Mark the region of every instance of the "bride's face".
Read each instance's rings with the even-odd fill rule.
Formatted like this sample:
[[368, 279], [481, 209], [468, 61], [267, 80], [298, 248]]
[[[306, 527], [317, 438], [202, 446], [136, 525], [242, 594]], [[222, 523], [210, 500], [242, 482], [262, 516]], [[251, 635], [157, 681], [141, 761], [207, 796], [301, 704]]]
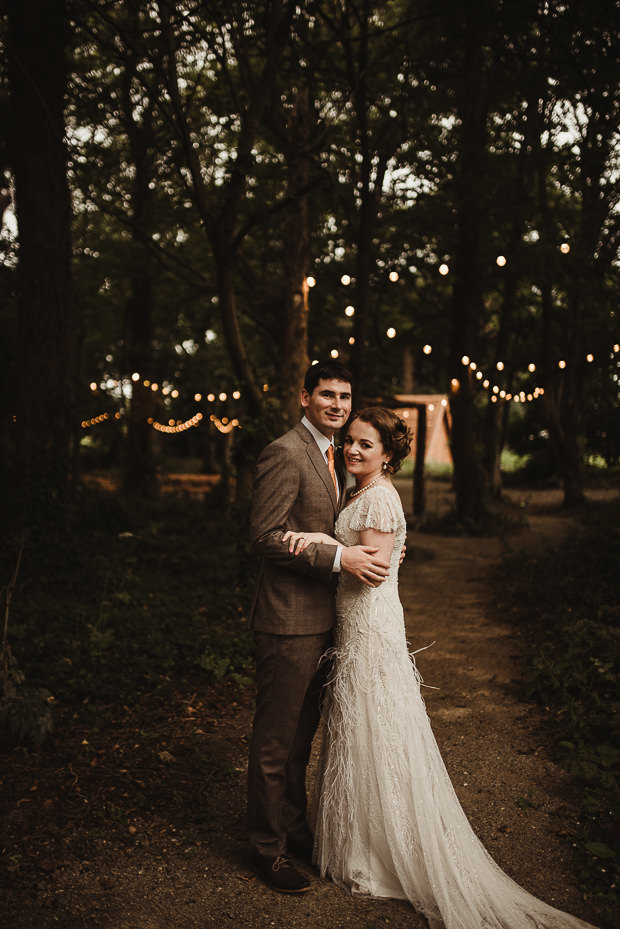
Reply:
[[370, 480], [383, 472], [383, 463], [388, 461], [388, 457], [383, 448], [378, 431], [370, 424], [356, 418], [350, 425], [345, 438], [343, 452], [347, 470], [355, 477], [357, 482], [362, 482], [366, 479]]

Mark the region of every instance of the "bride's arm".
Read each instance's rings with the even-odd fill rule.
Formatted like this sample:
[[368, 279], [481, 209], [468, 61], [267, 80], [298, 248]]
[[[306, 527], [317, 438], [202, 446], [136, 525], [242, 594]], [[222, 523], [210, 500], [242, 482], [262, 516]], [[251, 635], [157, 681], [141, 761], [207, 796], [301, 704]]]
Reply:
[[376, 529], [367, 528], [360, 532], [360, 544], [366, 546], [374, 546], [377, 550], [376, 558], [381, 559], [389, 565], [393, 549], [395, 537], [395, 532], [382, 532]]

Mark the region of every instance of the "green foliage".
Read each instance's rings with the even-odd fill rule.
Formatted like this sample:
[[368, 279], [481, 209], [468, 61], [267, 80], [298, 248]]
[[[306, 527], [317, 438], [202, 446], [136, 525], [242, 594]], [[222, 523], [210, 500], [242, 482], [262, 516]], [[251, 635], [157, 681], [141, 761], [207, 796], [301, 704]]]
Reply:
[[620, 696], [617, 683], [620, 679], [620, 537], [620, 506], [617, 502], [592, 510], [583, 517], [583, 528], [558, 551], [543, 556], [512, 558], [504, 580], [510, 590], [528, 641], [528, 658], [524, 676], [527, 694], [543, 704], [554, 732], [557, 759], [583, 787], [583, 811], [580, 840], [583, 862], [581, 878], [587, 891], [599, 895], [613, 909], [616, 904], [615, 893], [620, 875], [620, 848], [618, 822], [620, 811]]
[[[219, 678], [227, 674], [245, 674], [250, 662], [250, 638], [244, 616], [252, 585], [239, 586], [238, 552], [244, 524], [238, 517], [229, 521], [226, 512], [209, 496], [203, 503], [171, 496], [155, 502], [127, 503], [113, 494], [83, 494], [70, 535], [50, 546], [49, 541], [31, 542], [25, 549], [19, 582], [14, 596], [11, 636], [28, 680], [49, 687], [58, 702], [76, 704], [130, 703], [146, 692], [165, 695], [180, 677]], [[9, 567], [13, 554], [6, 540], [2, 559]]]

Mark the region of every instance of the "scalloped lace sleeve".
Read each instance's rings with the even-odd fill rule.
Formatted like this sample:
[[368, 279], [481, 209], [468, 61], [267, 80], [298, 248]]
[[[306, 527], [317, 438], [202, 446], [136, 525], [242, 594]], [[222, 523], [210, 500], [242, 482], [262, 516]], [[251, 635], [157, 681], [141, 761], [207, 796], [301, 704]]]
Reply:
[[404, 516], [401, 503], [395, 492], [386, 487], [376, 487], [364, 493], [352, 504], [349, 525], [350, 529], [359, 532], [365, 529], [375, 529], [382, 532], [394, 532], [404, 523]]

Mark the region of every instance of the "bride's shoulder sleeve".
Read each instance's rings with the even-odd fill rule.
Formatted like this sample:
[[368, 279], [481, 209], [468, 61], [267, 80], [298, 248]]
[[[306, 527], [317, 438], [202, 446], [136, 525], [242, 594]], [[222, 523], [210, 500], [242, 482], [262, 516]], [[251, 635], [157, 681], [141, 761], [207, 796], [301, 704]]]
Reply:
[[349, 525], [351, 529], [358, 532], [367, 529], [373, 529], [386, 533], [395, 532], [404, 519], [402, 506], [399, 499], [393, 491], [386, 487], [381, 487], [370, 490], [359, 499], [351, 516]]

